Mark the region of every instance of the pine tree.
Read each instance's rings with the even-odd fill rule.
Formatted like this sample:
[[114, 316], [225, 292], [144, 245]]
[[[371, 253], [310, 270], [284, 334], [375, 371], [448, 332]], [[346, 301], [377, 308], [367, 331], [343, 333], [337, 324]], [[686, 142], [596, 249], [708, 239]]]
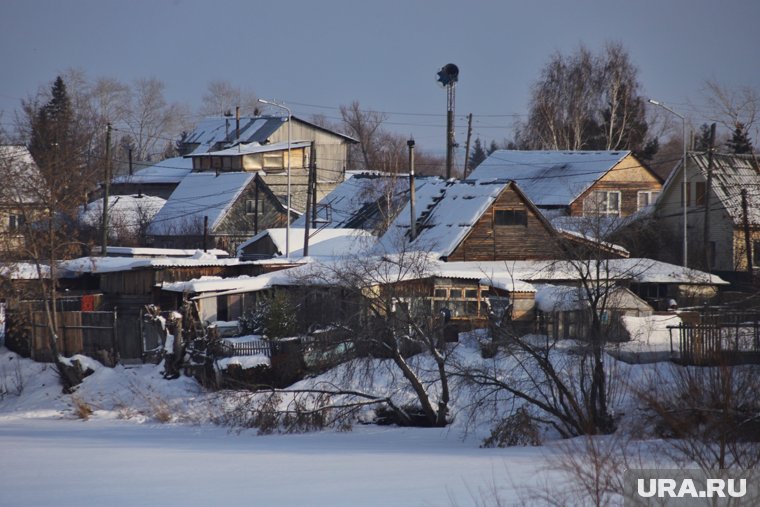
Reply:
[[710, 127], [707, 123], [703, 123], [700, 127], [698, 135], [695, 136], [695, 143], [694, 147], [695, 151], [708, 151], [710, 147]]
[[68, 150], [73, 137], [73, 127], [74, 115], [69, 96], [62, 78], [58, 76], [53, 84], [50, 101], [38, 110], [36, 115], [32, 120], [29, 150], [39, 166], [44, 166], [54, 159], [60, 157], [53, 154]]
[[481, 163], [487, 158], [487, 154], [485, 150], [479, 137], [475, 139], [472, 152], [469, 159], [469, 170], [472, 171]]
[[745, 154], [752, 153], [753, 149], [752, 145], [745, 127], [743, 123], [737, 122], [731, 139], [727, 143], [727, 147], [732, 153], [739, 154]]

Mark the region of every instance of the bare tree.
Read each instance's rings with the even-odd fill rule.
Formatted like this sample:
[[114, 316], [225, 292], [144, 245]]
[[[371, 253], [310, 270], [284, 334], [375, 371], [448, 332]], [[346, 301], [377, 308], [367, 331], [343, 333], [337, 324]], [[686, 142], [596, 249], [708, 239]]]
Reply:
[[200, 110], [200, 114], [205, 115], [232, 115], [238, 105], [246, 114], [258, 114], [257, 96], [253, 91], [243, 90], [239, 87], [233, 86], [230, 82], [222, 80], [215, 80], [209, 83], [205, 94], [203, 95]]
[[736, 89], [731, 89], [715, 80], [706, 80], [703, 92], [710, 111], [710, 120], [719, 123], [732, 133], [738, 125], [742, 125], [746, 132], [751, 132], [758, 120], [758, 112], [760, 112], [760, 92], [756, 89], [747, 86]]
[[362, 110], [358, 101], [355, 101], [348, 105], [339, 107], [344, 127], [346, 128], [348, 134], [359, 141], [358, 148], [360, 154], [362, 166], [361, 168], [371, 170], [378, 170], [379, 148], [379, 136], [382, 131], [381, 125], [388, 118], [384, 113], [368, 110]]
[[518, 146], [524, 149], [544, 149], [563, 150], [602, 149], [610, 150], [628, 149], [647, 154], [656, 147], [648, 136], [648, 127], [636, 69], [631, 63], [627, 53], [620, 44], [608, 44], [602, 55], [594, 55], [583, 45], [572, 55], [554, 54], [533, 87], [529, 116], [525, 124], [518, 124], [516, 140]]
[[655, 436], [663, 438], [669, 445], [669, 455], [677, 463], [687, 465], [694, 463], [702, 470], [733, 469], [753, 469], [760, 464], [760, 405], [754, 393], [758, 370], [756, 365], [733, 365], [724, 363], [716, 366], [696, 367], [670, 365], [657, 371], [648, 384], [637, 391], [638, 397], [643, 401], [646, 415], [645, 427], [650, 429], [644, 435], [651, 435], [654, 427]]
[[[504, 403], [500, 396], [506, 395], [516, 408], [524, 407], [536, 421], [550, 425], [563, 437], [614, 433], [617, 424], [612, 406], [621, 388], [617, 370], [611, 366], [607, 354], [607, 345], [615, 339], [612, 313], [621, 295], [619, 284], [646, 270], [648, 265], [645, 261], [623, 264], [618, 260], [614, 248], [602, 239], [606, 221], [600, 216], [591, 216], [584, 220], [585, 229], [559, 240], [561, 250], [565, 252], [565, 258], [546, 265], [535, 277], [553, 279], [556, 272], [561, 278], [573, 277], [575, 286], [556, 288], [556, 300], [564, 304], [570, 300], [577, 331], [573, 341], [565, 341], [549, 332], [542, 339], [532, 335], [522, 336], [510, 321], [493, 321], [491, 337], [501, 349], [497, 360], [490, 363], [461, 366], [457, 375], [469, 384], [483, 388], [478, 398], [487, 404], [493, 402]], [[569, 309], [560, 307], [549, 311], [553, 313]]]
[[164, 83], [154, 78], [149, 79], [138, 79], [134, 84], [131, 90], [129, 103], [122, 115], [126, 132], [130, 139], [133, 147], [133, 155], [136, 160], [149, 161], [161, 157], [168, 147], [171, 148], [176, 132], [181, 131], [181, 121], [183, 114], [183, 109], [178, 103], [168, 103], [164, 95]]
[[[338, 288], [355, 311], [344, 315], [338, 325], [347, 330], [351, 337], [354, 354], [353, 366], [343, 371], [367, 376], [367, 369], [380, 368], [400, 377], [396, 386], [403, 393], [389, 396], [391, 407], [399, 423], [407, 425], [418, 424], [441, 427], [446, 425], [451, 394], [448, 367], [454, 346], [445, 342], [443, 334], [444, 318], [435, 314], [430, 300], [420, 296], [419, 289], [429, 275], [426, 273], [428, 262], [424, 252], [402, 252], [390, 258], [353, 259], [330, 266], [326, 265], [311, 272], [307, 279], [318, 285], [328, 282], [334, 287]], [[411, 391], [416, 402], [411, 406], [404, 402], [404, 391]], [[375, 397], [384, 397], [388, 395], [367, 391]], [[350, 382], [351, 378], [342, 378], [336, 382]]]

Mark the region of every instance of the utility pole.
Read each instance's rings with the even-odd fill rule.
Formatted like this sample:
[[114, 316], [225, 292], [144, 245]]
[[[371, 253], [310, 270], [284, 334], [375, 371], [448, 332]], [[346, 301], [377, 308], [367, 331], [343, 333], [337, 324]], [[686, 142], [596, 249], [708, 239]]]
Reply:
[[703, 203], [705, 208], [704, 217], [703, 245], [704, 257], [704, 265], [708, 273], [712, 271], [712, 260], [713, 250], [710, 246], [710, 198], [712, 182], [713, 160], [714, 144], [716, 128], [716, 124], [712, 123], [710, 130], [710, 134], [708, 152], [708, 162], [707, 175], [705, 189], [705, 194], [703, 198]]
[[415, 197], [414, 150], [415, 142], [413, 139], [409, 139], [407, 143], [409, 150], [409, 173], [410, 195], [410, 242], [416, 238], [416, 226], [415, 203]]
[[208, 229], [208, 215], [204, 215], [204, 219], [203, 240], [203, 252], [207, 252]]
[[107, 124], [105, 154], [105, 177], [103, 201], [102, 222], [101, 256], [106, 256], [107, 254], [108, 218], [108, 212], [111, 172], [110, 168], [111, 162], [111, 135], [112, 127], [110, 123]]
[[463, 179], [466, 179], [468, 174], [469, 166], [470, 151], [472, 130], [472, 113], [468, 113], [468, 126], [466, 142], [465, 153], [464, 167], [463, 174]]
[[741, 192], [743, 219], [743, 224], [745, 240], [745, 245], [747, 264], [747, 270], [750, 276], [751, 281], [753, 274], [753, 265], [750, 230], [748, 214], [748, 208], [747, 191], [744, 187]]
[[309, 253], [310, 219], [310, 215], [312, 202], [312, 186], [314, 177], [315, 161], [315, 142], [312, 140], [310, 150], [311, 154], [309, 162], [308, 176], [307, 180], [306, 205], [304, 219], [305, 219], [304, 234], [304, 238], [303, 257], [307, 257]]

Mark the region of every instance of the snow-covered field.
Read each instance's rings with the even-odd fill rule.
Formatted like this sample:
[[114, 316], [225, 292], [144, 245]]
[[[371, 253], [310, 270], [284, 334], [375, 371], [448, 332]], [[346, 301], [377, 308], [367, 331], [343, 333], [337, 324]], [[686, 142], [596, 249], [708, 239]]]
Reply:
[[[202, 392], [191, 379], [163, 380], [156, 366], [147, 365], [129, 369], [98, 367], [73, 396], [63, 395], [51, 366], [27, 361], [0, 347], [0, 435], [0, 506], [81, 506], [88, 505], [129, 506], [171, 505], [194, 506], [240, 505], [263, 506], [423, 506], [472, 505], [497, 488], [503, 498], [519, 502], [516, 491], [547, 476], [546, 464], [547, 448], [480, 449], [480, 438], [463, 436], [461, 429], [424, 429], [356, 424], [348, 433], [331, 430], [306, 434], [258, 436], [254, 430], [235, 432], [209, 423], [215, 395]], [[77, 406], [93, 409], [87, 420], [77, 416]]]

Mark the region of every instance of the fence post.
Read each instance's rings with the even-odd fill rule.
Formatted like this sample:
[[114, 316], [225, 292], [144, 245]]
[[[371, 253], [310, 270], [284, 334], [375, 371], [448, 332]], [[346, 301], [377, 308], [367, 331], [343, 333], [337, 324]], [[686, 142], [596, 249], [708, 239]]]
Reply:
[[118, 306], [114, 306], [113, 312], [112, 327], [113, 332], [112, 336], [113, 346], [113, 361], [115, 367], [118, 363], [120, 359], [120, 355], [118, 343], [117, 320], [118, 320], [117, 307]]

